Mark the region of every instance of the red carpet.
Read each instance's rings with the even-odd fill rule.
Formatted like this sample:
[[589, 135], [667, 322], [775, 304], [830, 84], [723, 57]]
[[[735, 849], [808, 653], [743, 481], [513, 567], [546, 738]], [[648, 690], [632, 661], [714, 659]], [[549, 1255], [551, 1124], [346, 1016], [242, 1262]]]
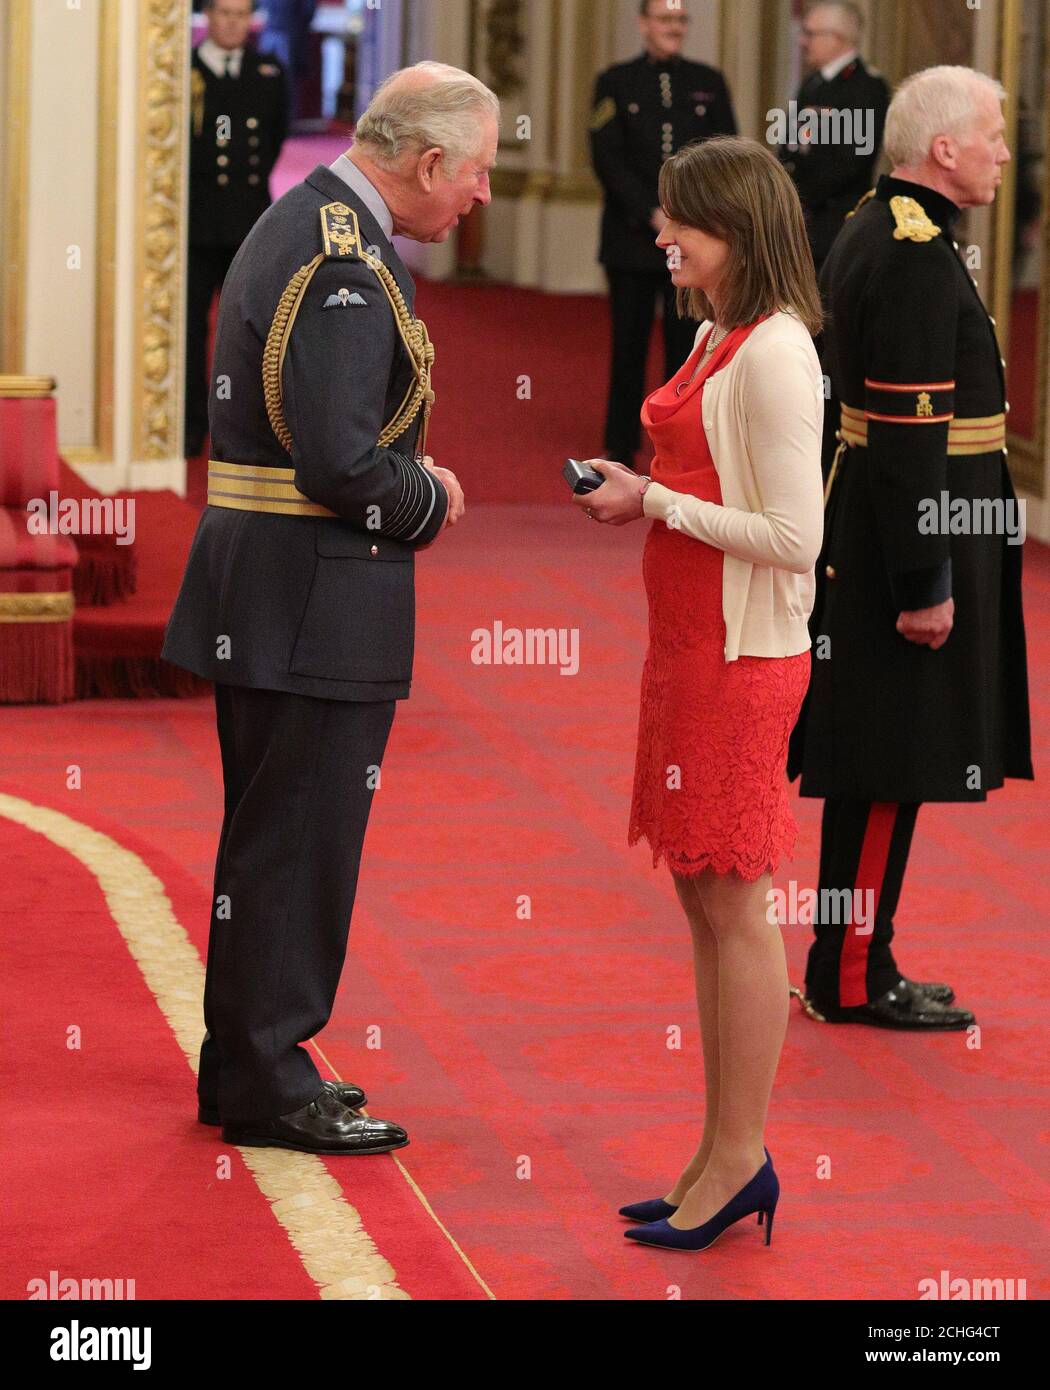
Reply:
[[[771, 1249], [746, 1225], [694, 1260], [626, 1246], [614, 1210], [621, 1202], [663, 1192], [699, 1133], [701, 1065], [685, 928], [667, 878], [625, 840], [645, 620], [638, 564], [643, 528], [591, 528], [567, 508], [479, 508], [421, 559], [416, 695], [400, 710], [373, 815], [342, 991], [319, 1046], [337, 1074], [367, 1086], [374, 1113], [403, 1121], [414, 1139], [400, 1157], [433, 1216], [391, 1158], [326, 1164], [410, 1297], [484, 1297], [486, 1293], [434, 1220], [439, 1219], [498, 1299], [666, 1299], [672, 1283], [689, 1299], [915, 1298], [922, 1278], [1027, 1278], [1029, 1298], [1043, 1296], [1047, 1272], [1046, 983], [1047, 905], [1036, 871], [1047, 860], [1048, 785], [1012, 783], [983, 807], [924, 807], [897, 924], [900, 963], [914, 976], [950, 980], [982, 1025], [978, 1048], [960, 1034], [927, 1037], [815, 1025], [794, 1008], [767, 1133], [784, 1189]], [[193, 1124], [193, 1080], [96, 890], [66, 855], [0, 817], [0, 843], [12, 885], [4, 904], [9, 1219], [0, 1290], [17, 1298], [31, 1276], [136, 1276], [139, 1296], [299, 1297], [313, 1287], [234, 1151], [231, 1181], [215, 1181], [215, 1158], [229, 1149]], [[202, 953], [221, 791], [210, 704], [198, 699], [6, 710], [0, 725], [0, 791], [61, 810], [137, 851], [160, 878], [196, 949]], [[549, 667], [476, 667], [470, 660], [473, 629], [504, 625], [580, 628], [580, 673], [571, 680]], [[1026, 581], [1038, 771], [1046, 770], [1050, 705], [1050, 553], [1029, 544]], [[804, 802], [798, 856], [777, 878], [813, 885], [817, 861], [819, 804]], [[802, 975], [807, 931], [785, 928], [793, 981]], [[43, 1143], [57, 1107], [72, 1118], [68, 1143]], [[82, 767], [82, 791], [65, 791], [69, 764]], [[82, 1027], [81, 1051], [65, 1051], [69, 1026]], [[680, 1053], [664, 1045], [671, 1024], [684, 1032]], [[382, 1049], [366, 1047], [369, 1026], [382, 1028]], [[518, 918], [520, 895], [531, 898], [531, 919]]]
[[[73, 859], [32, 832], [0, 819], [0, 839], [5, 867], [5, 964], [0, 991], [5, 1016], [18, 1026], [5, 1032], [4, 1069], [8, 1075], [4, 1143], [6, 1257], [0, 1270], [0, 1297], [24, 1300], [29, 1280], [58, 1271], [61, 1277], [134, 1279], [136, 1298], [305, 1298], [313, 1287], [291, 1245], [274, 1240], [269, 1208], [241, 1164], [228, 1182], [216, 1179], [216, 1146], [192, 1120], [186, 1100], [189, 1069], [134, 962], [119, 940], [95, 879]], [[69, 1029], [80, 1030], [79, 1050], [67, 1046]], [[165, 878], [169, 893], [179, 892], [178, 872]]]

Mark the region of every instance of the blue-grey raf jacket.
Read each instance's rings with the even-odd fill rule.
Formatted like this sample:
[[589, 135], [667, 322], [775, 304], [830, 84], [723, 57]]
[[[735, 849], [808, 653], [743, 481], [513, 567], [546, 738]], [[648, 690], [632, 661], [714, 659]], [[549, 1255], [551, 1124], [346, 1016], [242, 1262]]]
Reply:
[[263, 351], [278, 304], [294, 274], [324, 249], [321, 209], [339, 203], [356, 213], [362, 242], [390, 268], [411, 311], [415, 283], [362, 198], [322, 164], [271, 207], [253, 227], [233, 263], [221, 295], [209, 407], [212, 461], [294, 471], [294, 488], [335, 516], [285, 515], [208, 505], [201, 518], [163, 648], [164, 659], [217, 682], [351, 701], [402, 699], [409, 694], [414, 648], [414, 557], [444, 526], [449, 500], [440, 480], [414, 460], [420, 416], [387, 448], [376, 443], [415, 380], [413, 366], [379, 276], [360, 257], [333, 255], [319, 264], [298, 307], [281, 372], [284, 415], [291, 438], [290, 451], [281, 446], [268, 415], [263, 380]]

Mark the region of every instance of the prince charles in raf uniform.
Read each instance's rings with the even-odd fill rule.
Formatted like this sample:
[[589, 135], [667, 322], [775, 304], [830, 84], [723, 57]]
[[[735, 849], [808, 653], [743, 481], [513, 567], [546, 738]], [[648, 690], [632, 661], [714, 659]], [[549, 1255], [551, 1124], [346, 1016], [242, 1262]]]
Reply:
[[212, 448], [208, 498], [164, 645], [165, 658], [214, 682], [226, 809], [217, 854], [198, 1088], [200, 1120], [221, 1125], [227, 1142], [336, 1154], [379, 1154], [409, 1142], [400, 1126], [357, 1113], [365, 1094], [354, 1084], [323, 1082], [304, 1044], [326, 1024], [331, 1012], [344, 960], [371, 797], [398, 701], [409, 696], [414, 639], [414, 557], [463, 513], [463, 498], [455, 477], [424, 456], [434, 350], [413, 310], [414, 284], [393, 245], [393, 235], [440, 243], [475, 202], [487, 204], [497, 141], [498, 101], [477, 79], [441, 64], [420, 64], [388, 78], [359, 124], [353, 147], [330, 167], [321, 165], [273, 206], [254, 227], [232, 265], [221, 300], [210, 401]]

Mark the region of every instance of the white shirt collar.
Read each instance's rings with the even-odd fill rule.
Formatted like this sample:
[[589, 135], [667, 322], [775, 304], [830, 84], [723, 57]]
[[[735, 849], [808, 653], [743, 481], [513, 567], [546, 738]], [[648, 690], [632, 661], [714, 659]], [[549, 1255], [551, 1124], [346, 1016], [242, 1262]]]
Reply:
[[243, 47], [231, 50], [222, 48], [212, 39], [206, 38], [198, 45], [197, 52], [202, 62], [217, 76], [225, 76], [229, 57], [233, 59], [231, 75], [239, 78], [244, 51]]
[[339, 177], [352, 188], [366, 205], [382, 229], [388, 240], [392, 240], [393, 232], [393, 217], [382, 196], [360, 168], [343, 153], [328, 167]]
[[857, 50], [853, 49], [840, 56], [820, 69], [821, 75], [825, 81], [830, 81], [859, 56]]

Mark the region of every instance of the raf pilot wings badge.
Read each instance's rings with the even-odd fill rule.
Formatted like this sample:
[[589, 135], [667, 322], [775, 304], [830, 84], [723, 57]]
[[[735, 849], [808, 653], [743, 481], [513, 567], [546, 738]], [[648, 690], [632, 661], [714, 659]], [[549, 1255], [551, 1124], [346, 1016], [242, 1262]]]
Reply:
[[328, 296], [323, 307], [324, 310], [357, 306], [366, 306], [367, 302], [359, 292], [352, 292], [345, 287], [341, 287], [338, 292]]

